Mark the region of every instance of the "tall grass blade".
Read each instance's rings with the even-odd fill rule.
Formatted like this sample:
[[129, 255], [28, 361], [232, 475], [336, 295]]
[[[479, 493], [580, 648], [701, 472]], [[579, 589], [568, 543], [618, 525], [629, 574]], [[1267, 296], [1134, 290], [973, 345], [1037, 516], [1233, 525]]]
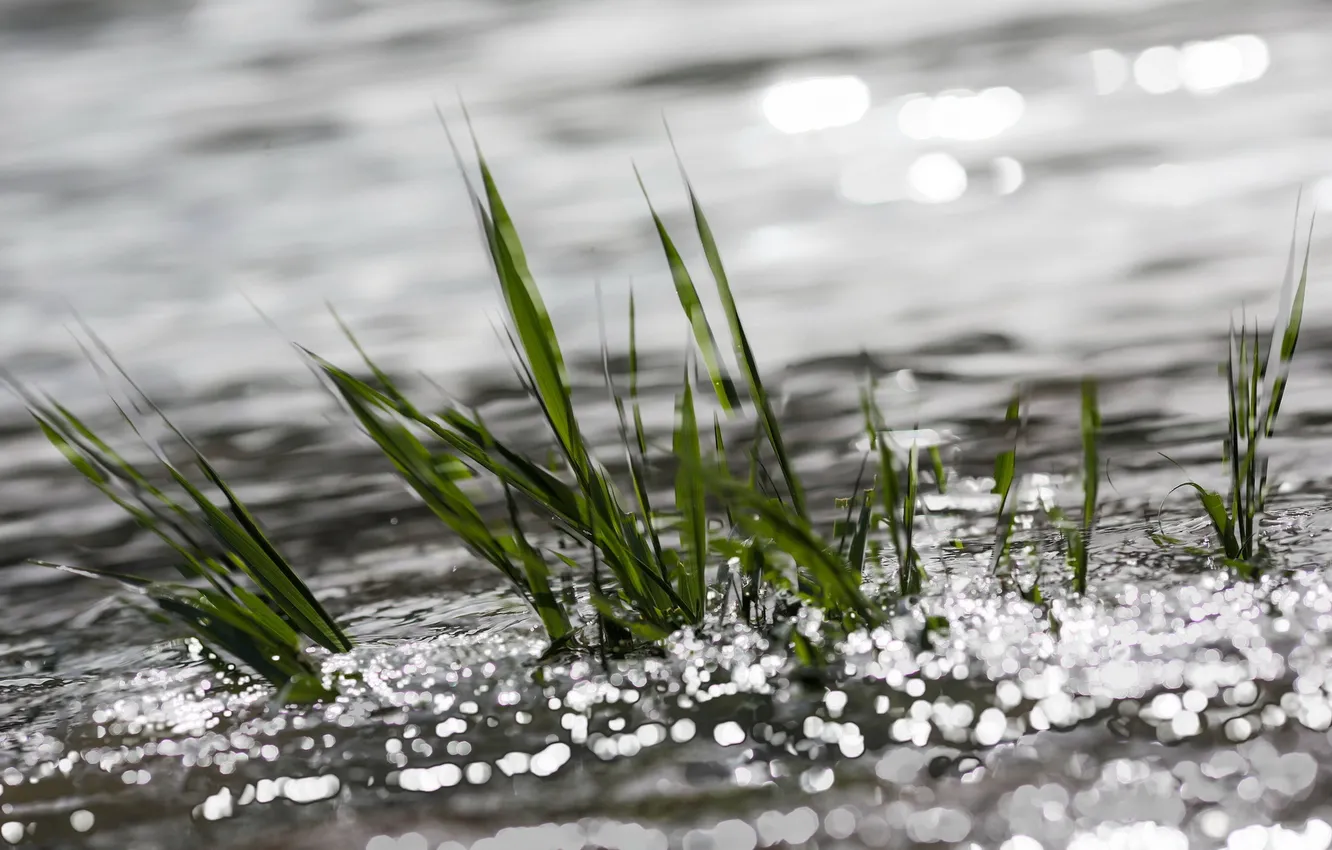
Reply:
[[1297, 285], [1287, 307], [1284, 286], [1282, 299], [1283, 312], [1274, 326], [1272, 337], [1274, 346], [1278, 331], [1281, 331], [1281, 343], [1278, 352], [1277, 369], [1267, 368], [1267, 387], [1265, 395], [1268, 401], [1262, 424], [1264, 436], [1273, 436], [1277, 417], [1287, 384], [1290, 367], [1297, 345], [1302, 321], [1307, 283], [1314, 219], [1311, 218], [1309, 235]]
[[913, 595], [921, 593], [924, 576], [920, 558], [914, 546], [914, 528], [919, 485], [919, 446], [913, 441], [908, 453], [906, 494], [902, 506], [902, 530], [905, 540], [905, 550], [909, 556], [908, 561], [902, 565], [903, 570], [900, 580], [902, 595]]
[[1088, 377], [1081, 384], [1081, 430], [1083, 454], [1083, 493], [1082, 526], [1076, 547], [1071, 550], [1074, 554], [1073, 573], [1073, 590], [1081, 596], [1086, 594], [1090, 542], [1096, 519], [1100, 475], [1099, 442], [1101, 419], [1097, 395], [1097, 383]]
[[755, 406], [765, 435], [771, 446], [784, 479], [793, 507], [800, 516], [808, 518], [804, 491], [787, 451], [775, 411], [763, 381], [742, 323], [722, 260], [709, 223], [677, 152], [682, 178], [688, 194], [697, 232], [726, 316], [738, 364], [745, 376], [751, 400]]
[[607, 388], [616, 411], [619, 436], [624, 449], [632, 486], [642, 522], [652, 546], [653, 566], [659, 574], [665, 575], [662, 565], [663, 551], [655, 524], [647, 479], [646, 441], [644, 436], [641, 415], [636, 399], [637, 389], [637, 358], [635, 334], [633, 329], [634, 315], [633, 299], [631, 293], [629, 310], [630, 320], [629, 350], [631, 395], [633, 401], [636, 439], [630, 439], [624, 402], [615, 386], [610, 367], [609, 348], [603, 323], [601, 328], [603, 373]]
[[665, 225], [653, 205], [640, 175], [635, 168], [635, 173], [647, 204], [670, 269], [679, 301], [689, 323], [711, 381], [723, 410], [728, 412], [739, 408], [740, 402], [735, 386], [721, 357], [712, 331], [693, 281]]
[[565, 363], [547, 308], [532, 278], [523, 247], [474, 133], [473, 141], [485, 195], [484, 202], [468, 182], [467, 186], [474, 207], [478, 212], [511, 326], [516, 335], [539, 402], [572, 469], [582, 479], [589, 475], [587, 456], [577, 428]]
[[682, 394], [678, 397], [673, 447], [678, 464], [675, 485], [676, 508], [681, 518], [680, 536], [683, 546], [681, 561], [682, 570], [678, 590], [680, 597], [684, 599], [694, 620], [701, 619], [705, 597], [705, 565], [708, 548], [704, 481], [698, 472], [703, 468], [698, 426], [694, 404], [689, 369], [685, 369]]

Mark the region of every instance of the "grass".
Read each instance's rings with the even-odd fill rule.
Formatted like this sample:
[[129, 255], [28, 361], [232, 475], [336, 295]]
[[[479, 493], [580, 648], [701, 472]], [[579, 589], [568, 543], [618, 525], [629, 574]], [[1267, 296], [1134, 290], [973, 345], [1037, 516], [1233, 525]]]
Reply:
[[[228, 676], [236, 671], [226, 657], [238, 662], [295, 701], [308, 701], [332, 695], [308, 649], [315, 645], [332, 652], [346, 652], [353, 644], [261, 529], [253, 515], [208, 460], [133, 383], [129, 385], [137, 400], [154, 413], [188, 449], [191, 461], [208, 484], [198, 483], [149, 441], [135, 416], [117, 401], [116, 406], [122, 418], [152, 451], [157, 475], [150, 476], [118, 452], [70, 410], [51, 399], [16, 385], [42, 433], [87, 480], [175, 552], [178, 571], [188, 583], [158, 582], [134, 576], [59, 565], [62, 569], [118, 583], [148, 602], [158, 617], [181, 624], [209, 650], [208, 657]], [[209, 496], [203, 488], [210, 485], [221, 498]]]
[[[1245, 318], [1237, 329], [1232, 320], [1228, 338], [1228, 355], [1224, 365], [1228, 396], [1227, 432], [1223, 443], [1222, 460], [1229, 483], [1224, 495], [1190, 479], [1179, 487], [1191, 489], [1207, 517], [1215, 540], [1214, 547], [1203, 554], [1216, 554], [1246, 579], [1258, 574], [1264, 554], [1257, 523], [1265, 510], [1269, 489], [1269, 460], [1263, 443], [1274, 435], [1300, 333], [1308, 279], [1309, 253], [1314, 222], [1311, 218], [1310, 235], [1302, 263], [1297, 267], [1296, 238], [1292, 238], [1278, 306], [1267, 349], [1263, 351], [1257, 327], [1250, 328]], [[1163, 534], [1156, 535], [1159, 542], [1180, 546], [1180, 541]]]
[[874, 388], [873, 383], [862, 395], [862, 405], [871, 451], [878, 452], [878, 497], [882, 508], [881, 523], [886, 525], [896, 560], [897, 588], [900, 596], [912, 596], [921, 593], [926, 576], [921, 557], [913, 542], [916, 516], [919, 506], [919, 446], [914, 438], [908, 448], [905, 466], [898, 456], [900, 449], [886, 425], [882, 413], [874, 399]]
[[[627, 460], [631, 498], [622, 491], [585, 441], [574, 407], [560, 342], [529, 270], [524, 249], [482, 152], [476, 149], [480, 189], [469, 179], [466, 185], [499, 283], [517, 375], [541, 413], [560, 462], [552, 473], [488, 433], [475, 414], [456, 409], [430, 414], [416, 406], [357, 345], [373, 381], [364, 381], [317, 355], [310, 354], [365, 430], [422, 498], [477, 554], [497, 567], [535, 610], [556, 645], [586, 640], [570, 625], [579, 617], [550, 594], [548, 558], [522, 535], [517, 517], [544, 518], [550, 528], [576, 541], [581, 554], [551, 552], [550, 557], [572, 571], [594, 571], [590, 595], [599, 634], [627, 634], [640, 641], [655, 641], [681, 626], [702, 626], [711, 617], [724, 616], [727, 600], [738, 601], [738, 616], [758, 623], [778, 593], [830, 612], [844, 628], [877, 623], [881, 615], [860, 590], [864, 554], [863, 531], [849, 548], [834, 549], [816, 531], [808, 513], [804, 491], [786, 449], [775, 410], [755, 362], [707, 219], [687, 183], [697, 233], [726, 316], [730, 342], [748, 393], [742, 398], [723, 358], [692, 277], [662, 219], [649, 207], [681, 305], [694, 334], [695, 348], [684, 367], [671, 442], [675, 470], [670, 504], [653, 505], [649, 450], [639, 405], [635, 313], [630, 298], [629, 398], [616, 387], [604, 353], [606, 387], [618, 413], [621, 448]], [[763, 438], [750, 452], [748, 481], [734, 479], [727, 465], [720, 421], [715, 424], [713, 445], [706, 450], [701, 439], [693, 375], [693, 354], [702, 361], [722, 413], [731, 417], [748, 404]], [[503, 490], [512, 508], [508, 526], [498, 533], [483, 523], [476, 497], [434, 467], [455, 463]], [[780, 487], [769, 472], [769, 459], [779, 471]], [[609, 585], [599, 581], [602, 567], [611, 575]], [[732, 571], [740, 585], [733, 594]]]
[[[562, 347], [493, 174], [475, 139], [476, 181], [450, 138], [499, 288], [515, 373], [545, 423], [552, 458], [528, 455], [491, 432], [478, 412], [456, 404], [437, 412], [416, 405], [337, 319], [361, 359], [356, 371], [301, 349], [352, 417], [431, 512], [530, 607], [556, 652], [622, 652], [659, 641], [680, 627], [707, 630], [734, 618], [786, 638], [805, 663], [821, 664], [832, 638], [885, 621], [884, 599], [866, 595], [883, 540], [892, 594], [905, 599], [926, 592], [929, 578], [915, 535], [926, 507], [920, 491], [921, 444], [896, 440], [869, 384], [861, 397], [869, 449], [850, 494], [836, 502], [843, 516], [821, 531], [787, 447], [775, 403], [754, 356], [710, 225], [688, 178], [681, 172], [696, 238], [725, 318], [717, 334], [674, 235], [648, 199], [648, 210], [692, 338], [683, 362], [668, 448], [654, 445], [645, 428], [640, 401], [636, 306], [628, 297], [628, 392], [616, 383], [602, 320], [602, 362], [606, 392], [615, 410], [625, 473], [617, 481], [589, 443], [579, 422]], [[220, 658], [242, 665], [298, 702], [329, 697], [334, 686], [321, 680], [312, 647], [342, 653], [353, 646], [207, 459], [131, 382], [132, 394], [182, 442], [205, 483], [196, 483], [154, 446], [155, 475], [142, 472], [56, 401], [18, 387], [41, 431], [87, 479], [175, 551], [184, 583], [165, 583], [71, 567], [64, 568], [118, 582], [149, 601], [157, 615], [186, 628]], [[1267, 494], [1267, 461], [1259, 443], [1273, 434], [1302, 317], [1309, 256], [1295, 286], [1293, 248], [1277, 328], [1281, 341], [1274, 362], [1244, 326], [1230, 335], [1230, 413], [1225, 455], [1232, 486], [1224, 497], [1190, 481], [1218, 534], [1223, 562], [1251, 573], [1258, 550], [1256, 522]], [[1085, 594], [1101, 477], [1099, 408], [1096, 383], [1088, 378], [1081, 389], [1082, 513], [1076, 522], [1054, 506], [1044, 506], [1046, 518], [1064, 538], [1071, 593]], [[1004, 416], [1012, 446], [995, 457], [993, 492], [999, 497], [990, 565], [995, 575], [1011, 574], [1013, 535], [1019, 513], [1017, 461], [1023, 422], [1021, 396], [1015, 395]], [[742, 451], [727, 450], [726, 430], [748, 417], [753, 437]], [[948, 473], [938, 446], [925, 446], [938, 492], [947, 492]], [[795, 627], [801, 607], [821, 611], [815, 633]], [[135, 416], [118, 404], [122, 419], [151, 447]], [[948, 626], [935, 616], [921, 636], [927, 643]], [[496, 501], [504, 507], [498, 522], [489, 508]], [[1039, 582], [1026, 595], [1040, 601]]]

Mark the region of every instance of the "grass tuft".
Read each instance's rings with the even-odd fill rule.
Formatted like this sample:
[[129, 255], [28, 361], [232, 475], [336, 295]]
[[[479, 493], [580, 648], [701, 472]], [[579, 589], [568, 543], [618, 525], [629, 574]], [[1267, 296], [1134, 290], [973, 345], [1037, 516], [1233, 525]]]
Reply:
[[[860, 591], [871, 502], [864, 502], [850, 549], [833, 549], [815, 532], [773, 406], [747, 340], [708, 222], [685, 178], [696, 229], [726, 315], [732, 344], [763, 441], [751, 448], [749, 483], [735, 480], [727, 467], [720, 418], [713, 421], [715, 459], [704, 458], [692, 367], [686, 365], [671, 442], [674, 477], [670, 504], [654, 505], [653, 463], [639, 405], [635, 307], [632, 292], [629, 304], [629, 389], [627, 405], [611, 374], [603, 326], [602, 363], [606, 386], [616, 411], [632, 499], [627, 499], [581, 435], [558, 339], [489, 166], [478, 147], [476, 159], [482, 193], [466, 182], [502, 296], [518, 377], [542, 413], [561, 462], [554, 472], [542, 469], [455, 409], [436, 416], [417, 409], [357, 344], [374, 385], [310, 353], [366, 431], [428, 505], [483, 558], [497, 567], [536, 611], [552, 641], [563, 640], [575, 627], [576, 612], [550, 593], [542, 559], [517, 529], [518, 507], [510, 511], [508, 525], [485, 522], [475, 495], [438, 470], [460, 465], [502, 487], [529, 515], [546, 518], [552, 529], [588, 546], [594, 566], [608, 568], [610, 583], [594, 577], [590, 601], [598, 614], [598, 633], [604, 635], [606, 621], [642, 640], [654, 640], [680, 626], [700, 626], [730, 598], [734, 574], [739, 615], [756, 623], [781, 595], [836, 612], [847, 623], [875, 622], [879, 616]], [[666, 225], [649, 203], [649, 210], [696, 347], [723, 414], [738, 415], [745, 404], [728, 371], [692, 279]], [[776, 461], [782, 487], [768, 475], [764, 447]], [[556, 555], [573, 569], [578, 565], [566, 556]]]
[[[1258, 520], [1264, 512], [1269, 491], [1269, 460], [1264, 447], [1265, 440], [1273, 436], [1300, 333], [1306, 293], [1313, 225], [1312, 218], [1305, 253], [1297, 274], [1296, 238], [1293, 234], [1278, 306], [1267, 349], [1263, 351], [1257, 326], [1250, 329], [1245, 318], [1237, 329], [1232, 321], [1228, 339], [1228, 354], [1224, 365], [1228, 399], [1227, 433], [1223, 445], [1223, 462], [1229, 483], [1224, 496], [1192, 480], [1180, 486], [1191, 488], [1205, 512], [1217, 541], [1217, 553], [1244, 577], [1251, 577], [1259, 571], [1262, 548], [1258, 535]], [[1178, 542], [1162, 535], [1162, 541]]]
[[[87, 480], [176, 553], [176, 569], [188, 583], [169, 583], [75, 567], [41, 563], [117, 583], [151, 602], [161, 617], [182, 626], [214, 653], [240, 662], [295, 701], [310, 701], [332, 696], [308, 650], [313, 644], [335, 653], [350, 651], [352, 643], [261, 529], [252, 513], [197, 447], [131, 382], [133, 391], [187, 447], [194, 465], [223, 498], [216, 502], [159, 448], [149, 441], [125, 407], [116, 402], [120, 415], [152, 453], [160, 474], [153, 478], [129, 461], [69, 409], [25, 387], [14, 385], [42, 433]], [[173, 487], [183, 498], [167, 492]]]

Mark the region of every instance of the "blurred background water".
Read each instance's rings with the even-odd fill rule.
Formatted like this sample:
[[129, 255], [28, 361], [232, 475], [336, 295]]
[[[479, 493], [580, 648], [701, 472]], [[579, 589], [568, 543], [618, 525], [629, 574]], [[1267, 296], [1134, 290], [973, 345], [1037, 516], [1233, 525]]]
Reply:
[[[1325, 2], [1034, 2], [875, 3], [871, 2], [399, 2], [283, 0], [5, 0], [0, 6], [0, 227], [5, 361], [26, 376], [59, 381], [77, 358], [59, 330], [75, 307], [131, 365], [200, 394], [227, 382], [298, 371], [239, 293], [249, 294], [290, 336], [327, 346], [335, 335], [322, 303], [331, 299], [385, 357], [446, 374], [494, 364], [493, 291], [435, 105], [461, 129], [456, 97], [465, 97], [564, 331], [575, 347], [595, 345], [593, 281], [600, 280], [613, 316], [631, 279], [652, 316], [673, 299], [630, 165], [637, 162], [659, 206], [679, 222], [682, 198], [662, 120], [665, 115], [717, 228], [766, 361], [787, 361], [860, 349], [906, 349], [965, 335], [1000, 334], [1024, 352], [1078, 359], [1103, 348], [1150, 346], [1216, 329], [1240, 301], [1263, 302], [1276, 286], [1298, 185], [1317, 203], [1332, 204], [1332, 125], [1326, 77], [1332, 11]], [[650, 322], [653, 342], [680, 347], [676, 324]]]

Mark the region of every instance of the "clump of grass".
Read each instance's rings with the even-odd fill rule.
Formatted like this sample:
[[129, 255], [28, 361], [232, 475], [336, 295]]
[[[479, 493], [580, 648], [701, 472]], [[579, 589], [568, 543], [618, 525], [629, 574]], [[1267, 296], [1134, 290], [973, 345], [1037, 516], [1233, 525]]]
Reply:
[[[240, 662], [276, 688], [290, 702], [308, 702], [333, 696], [309, 650], [314, 645], [335, 653], [350, 651], [353, 644], [262, 530], [252, 513], [197, 447], [131, 382], [133, 391], [187, 447], [193, 463], [222, 498], [219, 504], [145, 436], [124, 405], [115, 404], [123, 419], [153, 453], [159, 474], [156, 481], [118, 452], [69, 409], [27, 388], [15, 386], [43, 434], [95, 487], [173, 550], [177, 569], [186, 582], [158, 582], [135, 576], [64, 565], [47, 564], [79, 574], [115, 582], [149, 601], [158, 618], [181, 626], [208, 649], [208, 657], [228, 676], [235, 670], [224, 658]], [[184, 500], [167, 492], [169, 486], [184, 494]]]
[[[737, 569], [739, 613], [754, 622], [763, 616], [766, 600], [778, 593], [816, 606], [846, 626], [876, 622], [879, 615], [860, 590], [865, 531], [859, 530], [846, 550], [831, 547], [813, 529], [801, 484], [788, 455], [775, 410], [752, 354], [710, 226], [690, 185], [685, 181], [696, 231], [725, 313], [732, 347], [762, 439], [751, 452], [749, 481], [736, 480], [726, 466], [720, 422], [714, 426], [714, 448], [705, 452], [701, 438], [691, 365], [684, 370], [671, 445], [675, 468], [672, 505], [652, 505], [648, 443], [639, 406], [634, 306], [630, 298], [629, 397], [633, 425], [603, 353], [607, 387], [616, 408], [633, 498], [627, 498], [585, 441], [576, 413], [560, 343], [491, 170], [478, 145], [479, 191], [468, 177], [467, 188], [499, 286], [518, 377], [541, 412], [559, 459], [555, 471], [545, 469], [487, 432], [477, 416], [454, 408], [437, 415], [417, 408], [357, 344], [374, 382], [364, 381], [314, 354], [310, 355], [363, 427], [425, 503], [480, 556], [497, 567], [534, 609], [554, 644], [577, 640], [577, 612], [550, 592], [547, 556], [525, 536], [519, 524], [520, 507], [578, 543], [593, 569], [591, 600], [601, 633], [629, 633], [641, 640], [657, 640], [680, 626], [698, 626], [729, 597], [731, 569]], [[725, 362], [693, 280], [666, 225], [648, 204], [685, 315], [722, 413], [734, 416], [745, 404]], [[474, 496], [455, 480], [460, 467], [500, 485], [510, 506], [509, 523], [498, 531], [485, 522]], [[769, 475], [763, 449], [777, 462], [781, 486]], [[573, 570], [580, 562], [564, 552], [550, 555]], [[724, 569], [711, 570], [717, 556], [724, 558]], [[600, 569], [608, 571], [610, 584], [601, 582]], [[725, 509], [719, 517], [710, 500]]]
[[[1262, 349], [1257, 327], [1250, 328], [1244, 319], [1237, 329], [1232, 321], [1228, 339], [1228, 355], [1224, 365], [1228, 395], [1228, 417], [1222, 457], [1228, 479], [1225, 496], [1191, 480], [1180, 486], [1192, 489], [1207, 516], [1223, 560], [1243, 576], [1251, 577], [1258, 572], [1262, 548], [1256, 527], [1269, 495], [1268, 460], [1263, 443], [1273, 435], [1298, 341], [1303, 314], [1313, 227], [1311, 220], [1310, 237], [1297, 275], [1296, 239], [1293, 235], [1275, 319], [1266, 351]], [[1158, 535], [1163, 542], [1178, 543], [1174, 538]]]

